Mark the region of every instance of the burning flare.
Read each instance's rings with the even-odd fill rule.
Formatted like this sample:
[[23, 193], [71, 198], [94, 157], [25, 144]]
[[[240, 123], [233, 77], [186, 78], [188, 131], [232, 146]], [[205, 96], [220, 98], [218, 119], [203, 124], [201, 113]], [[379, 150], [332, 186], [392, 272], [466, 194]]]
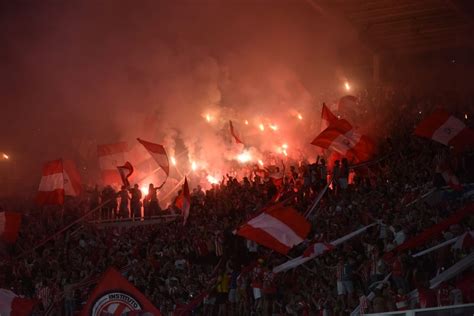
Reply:
[[350, 91], [351, 90], [351, 86], [350, 86], [349, 82], [346, 81], [344, 84], [346, 91]]
[[245, 163], [251, 161], [252, 158], [249, 152], [245, 151], [244, 151], [235, 158], [241, 163]]
[[149, 190], [148, 186], [144, 185], [142, 186], [141, 186], [140, 190], [144, 196], [148, 195], [149, 191]]
[[219, 184], [219, 180], [217, 178], [210, 175], [209, 176], [208, 174], [207, 179], [210, 184]]
[[275, 124], [269, 124], [269, 128], [273, 130], [274, 131], [278, 130], [278, 126]]

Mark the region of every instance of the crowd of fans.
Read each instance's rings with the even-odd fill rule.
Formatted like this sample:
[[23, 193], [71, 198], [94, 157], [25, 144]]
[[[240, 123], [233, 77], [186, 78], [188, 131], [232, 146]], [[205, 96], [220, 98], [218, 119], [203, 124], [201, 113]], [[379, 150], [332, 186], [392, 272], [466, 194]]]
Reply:
[[[183, 226], [180, 215], [175, 221], [127, 227], [101, 227], [84, 221], [33, 252], [27, 250], [65, 224], [73, 220], [89, 208], [95, 208], [104, 200], [113, 199], [99, 212], [103, 218], [138, 216], [143, 203], [146, 217], [163, 213], [180, 213], [173, 204], [167, 211], [159, 209], [155, 188], [150, 188], [150, 195], [142, 197], [138, 188], [123, 188], [118, 193], [94, 188], [85, 199], [68, 200], [65, 213], [56, 208], [32, 209], [26, 213], [18, 242], [5, 248], [0, 265], [0, 284], [18, 294], [39, 299], [36, 314], [72, 315], [82, 307], [102, 273], [110, 266], [116, 267], [167, 316], [206, 292], [203, 301], [193, 307], [195, 315], [348, 315], [359, 303], [365, 312], [382, 312], [421, 307], [440, 306], [474, 302], [472, 268], [435, 290], [429, 290], [429, 280], [471, 252], [472, 248], [454, 249], [448, 246], [414, 259], [411, 254], [474, 229], [474, 218], [470, 216], [452, 226], [436, 239], [414, 250], [398, 253], [392, 260], [385, 260], [383, 255], [470, 202], [466, 190], [457, 192], [446, 188], [441, 175], [436, 173], [436, 161], [448, 161], [453, 171], [464, 184], [473, 182], [473, 152], [454, 153], [444, 146], [412, 136], [413, 126], [421, 119], [419, 111], [430, 111], [430, 104], [416, 102], [386, 121], [387, 138], [380, 142], [379, 151], [374, 163], [351, 170], [347, 160], [320, 159], [315, 163], [289, 162], [281, 189], [271, 179], [254, 171], [240, 181], [232, 177], [206, 191], [197, 188], [192, 191], [191, 210], [187, 225]], [[279, 196], [279, 200], [304, 214], [325, 185], [328, 178], [333, 180], [328, 190], [308, 219], [312, 226], [310, 235], [286, 257], [233, 234], [235, 229]], [[374, 222], [378, 223], [366, 232], [331, 251], [295, 269], [281, 273], [272, 273], [273, 267], [301, 254], [314, 241], [331, 241]], [[370, 111], [373, 100], [363, 97], [364, 104]], [[409, 293], [418, 289], [418, 299], [409, 299]], [[372, 300], [365, 299], [370, 291], [376, 292]], [[392, 95], [383, 102], [399, 102]]]

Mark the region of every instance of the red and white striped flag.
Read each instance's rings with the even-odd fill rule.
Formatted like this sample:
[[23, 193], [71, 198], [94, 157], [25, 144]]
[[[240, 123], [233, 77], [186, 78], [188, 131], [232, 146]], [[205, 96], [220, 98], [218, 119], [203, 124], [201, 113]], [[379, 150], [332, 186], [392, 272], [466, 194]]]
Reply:
[[117, 166], [117, 168], [121, 177], [123, 185], [127, 186], [125, 187], [130, 187], [130, 183], [128, 179], [133, 173], [134, 171], [134, 169], [130, 162], [127, 161], [123, 166]]
[[6, 289], [0, 289], [0, 316], [27, 316], [31, 315], [34, 305], [35, 307], [36, 302], [35, 300], [27, 299], [19, 297], [11, 291]]
[[99, 145], [97, 147], [97, 151], [99, 160], [99, 164], [101, 171], [102, 179], [105, 184], [115, 184], [119, 185], [121, 182], [121, 178], [116, 166], [123, 165], [126, 161], [126, 155], [128, 152], [128, 144], [125, 142], [119, 142], [119, 143]]
[[334, 115], [326, 105], [327, 104], [323, 103], [321, 117], [321, 131], [325, 130], [327, 127], [333, 123], [337, 122], [338, 120], [337, 116]]
[[233, 124], [231, 120], [229, 120], [230, 131], [237, 144], [243, 144], [243, 143], [239, 138], [236, 133], [234, 129]]
[[58, 159], [53, 161], [47, 162], [43, 167], [42, 176], [39, 187], [36, 202], [39, 205], [60, 205], [64, 204], [64, 195], [73, 196], [78, 196], [81, 191], [81, 183], [80, 176], [73, 162], [69, 160]]
[[372, 141], [367, 136], [359, 134], [352, 126], [350, 123], [343, 119], [341, 119], [333, 123], [316, 137], [311, 143], [313, 145], [332, 150], [342, 155], [350, 157], [355, 157], [359, 162], [369, 160], [374, 152], [375, 147]]
[[163, 146], [162, 145], [153, 143], [137, 138], [138, 142], [140, 142], [150, 154], [160, 167], [165, 172], [168, 177], [169, 175], [169, 162], [167, 154]]
[[264, 212], [250, 220], [239, 228], [236, 233], [241, 236], [247, 239], [252, 240], [260, 244], [283, 254], [287, 254], [292, 247], [301, 243], [310, 231], [310, 223], [299, 213], [295, 209], [279, 205], [264, 211]]
[[64, 192], [66, 196], [79, 196], [82, 190], [81, 178], [79, 173], [76, 167], [74, 162], [71, 160], [63, 160], [63, 166], [64, 188]]
[[21, 224], [21, 214], [16, 212], [4, 211], [6, 212], [0, 212], [0, 239], [8, 243], [15, 243], [17, 239]]
[[48, 162], [43, 166], [42, 176], [39, 187], [38, 192], [36, 199], [36, 203], [39, 205], [60, 205], [64, 204], [64, 197], [65, 195], [64, 186], [63, 163], [61, 159]]
[[458, 150], [463, 150], [465, 147], [474, 145], [474, 132], [469, 128], [460, 120], [447, 112], [443, 110], [436, 110], [436, 111], [419, 123], [415, 130], [415, 135], [431, 139], [445, 145], [454, 147]]

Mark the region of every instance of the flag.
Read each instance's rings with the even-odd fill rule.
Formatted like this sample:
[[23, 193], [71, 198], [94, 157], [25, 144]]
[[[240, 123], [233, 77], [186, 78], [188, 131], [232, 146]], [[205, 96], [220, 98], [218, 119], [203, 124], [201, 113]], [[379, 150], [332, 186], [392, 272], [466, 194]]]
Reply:
[[164, 148], [162, 145], [153, 143], [137, 138], [138, 142], [140, 142], [150, 154], [166, 174], [168, 177], [169, 175], [169, 162], [168, 157]]
[[323, 242], [317, 242], [313, 243], [304, 251], [303, 255], [292, 259], [287, 261], [283, 263], [278, 266], [274, 267], [273, 272], [277, 273], [289, 270], [297, 267], [314, 258], [334, 249], [336, 247], [342, 244], [360, 234], [364, 232], [370, 227], [371, 227], [377, 224], [372, 223], [337, 239], [329, 243]]
[[70, 196], [79, 196], [82, 190], [82, 187], [80, 175], [76, 167], [74, 162], [71, 160], [63, 160], [63, 169], [64, 185], [64, 189], [65, 195]]
[[243, 144], [243, 143], [238, 137], [235, 132], [232, 121], [230, 119], [229, 121], [230, 131], [237, 144]]
[[35, 306], [36, 302], [35, 300], [18, 297], [16, 294], [9, 290], [5, 289], [0, 289], [0, 316], [26, 316], [31, 315], [34, 306]]
[[355, 130], [350, 123], [343, 119], [333, 123], [316, 137], [311, 143], [313, 145], [332, 150], [350, 158], [354, 157], [359, 161], [364, 161], [370, 159], [374, 152], [375, 147], [372, 141], [367, 136], [359, 134]]
[[447, 185], [453, 189], [454, 190], [458, 191], [462, 191], [462, 186], [459, 181], [459, 180], [455, 174], [454, 174], [450, 168], [446, 168], [440, 172]]
[[120, 143], [106, 144], [97, 146], [97, 152], [99, 160], [99, 164], [101, 171], [102, 179], [105, 184], [121, 184], [121, 178], [119, 173], [116, 167], [125, 163], [126, 159], [126, 155], [129, 151], [127, 142], [118, 142]]
[[458, 150], [462, 150], [468, 146], [474, 145], [474, 131], [469, 128], [460, 120], [447, 112], [443, 110], [436, 110], [436, 111], [419, 123], [415, 130], [414, 134], [418, 136], [431, 139], [447, 146], [453, 146]]
[[454, 249], [469, 249], [473, 247], [474, 247], [474, 231], [469, 231], [460, 236], [456, 241], [452, 247]]
[[294, 208], [278, 205], [266, 210], [243, 225], [239, 227], [236, 233], [241, 236], [283, 254], [287, 254], [292, 247], [301, 243], [310, 231], [310, 223], [299, 213]]
[[59, 159], [48, 162], [43, 166], [42, 176], [39, 187], [36, 202], [39, 205], [60, 205], [64, 204], [64, 195], [73, 196], [78, 196], [82, 190], [80, 176], [75, 166], [73, 161]]
[[449, 217], [442, 221], [426, 229], [419, 234], [405, 241], [405, 242], [398, 246], [390, 252], [387, 252], [384, 256], [384, 260], [390, 260], [396, 253], [400, 253], [402, 251], [418, 247], [425, 244], [432, 239], [440, 235], [443, 231], [451, 226], [451, 225], [459, 223], [463, 218], [470, 214], [474, 214], [474, 203], [471, 203], [457, 211]]
[[118, 271], [113, 268], [109, 268], [104, 274], [100, 282], [92, 292], [80, 314], [82, 316], [122, 315], [139, 315], [147, 313], [156, 316], [161, 315], [160, 311], [137, 289], [122, 276]]
[[39, 187], [38, 192], [36, 199], [36, 203], [39, 205], [60, 205], [64, 204], [64, 194], [65, 196], [64, 186], [63, 163], [61, 159], [48, 162], [43, 166], [42, 176]]
[[133, 167], [130, 162], [126, 161], [124, 165], [120, 166], [117, 166], [117, 168], [121, 177], [123, 185], [127, 186], [125, 187], [130, 187], [130, 184], [128, 179], [132, 174], [134, 171]]
[[330, 110], [326, 105], [327, 104], [323, 103], [321, 117], [321, 131], [325, 130], [329, 125], [338, 121], [338, 119]]
[[17, 239], [21, 224], [21, 214], [16, 212], [4, 211], [6, 212], [0, 212], [0, 239], [8, 243], [14, 243]]
[[335, 248], [331, 243], [322, 242], [318, 242], [313, 244], [304, 251], [303, 256], [304, 257], [315, 257], [323, 254], [326, 252], [331, 250]]

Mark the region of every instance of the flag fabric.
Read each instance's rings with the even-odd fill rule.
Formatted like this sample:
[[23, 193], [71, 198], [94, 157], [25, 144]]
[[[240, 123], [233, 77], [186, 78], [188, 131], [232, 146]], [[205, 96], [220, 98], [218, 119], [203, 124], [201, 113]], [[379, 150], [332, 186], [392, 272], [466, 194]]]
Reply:
[[474, 214], [474, 203], [471, 203], [457, 211], [449, 217], [442, 221], [426, 229], [419, 234], [407, 240], [403, 243], [394, 249], [390, 252], [385, 253], [384, 258], [386, 260], [390, 260], [395, 254], [400, 252], [404, 250], [415, 248], [427, 243], [430, 240], [440, 235], [443, 231], [451, 226], [451, 225], [459, 223], [463, 218], [470, 214]]
[[123, 185], [127, 187], [130, 187], [130, 183], [128, 179], [133, 173], [134, 171], [134, 169], [130, 162], [127, 161], [124, 165], [120, 166], [117, 166], [117, 168], [121, 177]]
[[74, 162], [71, 160], [63, 160], [63, 167], [64, 187], [64, 191], [65, 195], [70, 196], [79, 196], [82, 190], [81, 178], [79, 173], [76, 167]]
[[372, 223], [348, 234], [328, 243], [324, 242], [316, 242], [311, 244], [304, 252], [301, 256], [289, 260], [278, 266], [274, 267], [273, 272], [277, 273], [289, 270], [297, 267], [314, 258], [334, 249], [338, 246], [345, 242], [366, 231], [370, 227], [376, 225], [376, 223]]
[[126, 161], [126, 155], [129, 151], [127, 142], [118, 142], [118, 143], [99, 145], [97, 147], [97, 152], [99, 160], [99, 164], [101, 171], [102, 179], [105, 184], [117, 184], [117, 185], [121, 183], [121, 178], [116, 166], [123, 165]]
[[359, 161], [365, 161], [371, 158], [374, 152], [375, 147], [372, 141], [367, 136], [359, 134], [352, 126], [350, 123], [343, 119], [333, 123], [316, 137], [311, 143], [313, 145], [332, 150], [344, 156], [348, 156], [350, 158], [354, 158]]
[[6, 212], [0, 212], [0, 239], [8, 243], [14, 243], [17, 239], [21, 224], [21, 214], [16, 212], [4, 211]]
[[239, 228], [236, 233], [241, 236], [283, 254], [287, 254], [292, 247], [301, 243], [310, 231], [310, 223], [299, 213], [294, 208], [278, 205], [264, 211], [259, 215], [250, 220]]
[[168, 177], [169, 175], [169, 162], [167, 154], [164, 147], [162, 145], [153, 143], [137, 138], [138, 142], [142, 144], [145, 148], [166, 174]]
[[321, 255], [326, 252], [334, 249], [335, 247], [331, 243], [319, 242], [318, 242], [313, 244], [304, 251], [303, 256], [304, 257], [313, 257]]
[[436, 111], [419, 123], [415, 130], [414, 134], [421, 137], [427, 138], [448, 146], [453, 146], [458, 150], [462, 150], [468, 146], [474, 145], [474, 131], [469, 128], [459, 119], [444, 110], [436, 110]]
[[42, 175], [36, 199], [36, 203], [39, 205], [60, 205], [64, 204], [64, 184], [63, 163], [62, 159], [52, 161], [48, 162], [43, 166]]
[[113, 268], [109, 268], [105, 273], [99, 283], [93, 291], [88, 299], [86, 304], [79, 315], [84, 316], [119, 315], [141, 315], [147, 313], [156, 316], [161, 315], [160, 311], [137, 289], [122, 276], [118, 271]]
[[469, 249], [473, 247], [474, 247], [474, 231], [470, 231], [465, 233], [458, 238], [452, 247], [454, 249]]
[[338, 120], [337, 116], [334, 115], [326, 105], [327, 104], [323, 103], [321, 117], [321, 131], [325, 130], [327, 127], [333, 123], [337, 122]]
[[444, 168], [446, 169], [442, 170], [441, 174], [447, 185], [453, 189], [454, 190], [458, 191], [462, 191], [463, 188], [459, 181], [459, 180], [455, 174], [454, 174], [450, 168]]
[[0, 316], [28, 316], [32, 314], [33, 309], [36, 304], [36, 301], [31, 299], [22, 298], [18, 296], [13, 292], [9, 290], [5, 289], [0, 289]]
[[229, 120], [230, 132], [233, 137], [235, 140], [237, 144], [243, 144], [243, 143], [236, 134], [235, 130], [234, 129], [233, 124], [231, 120]]

